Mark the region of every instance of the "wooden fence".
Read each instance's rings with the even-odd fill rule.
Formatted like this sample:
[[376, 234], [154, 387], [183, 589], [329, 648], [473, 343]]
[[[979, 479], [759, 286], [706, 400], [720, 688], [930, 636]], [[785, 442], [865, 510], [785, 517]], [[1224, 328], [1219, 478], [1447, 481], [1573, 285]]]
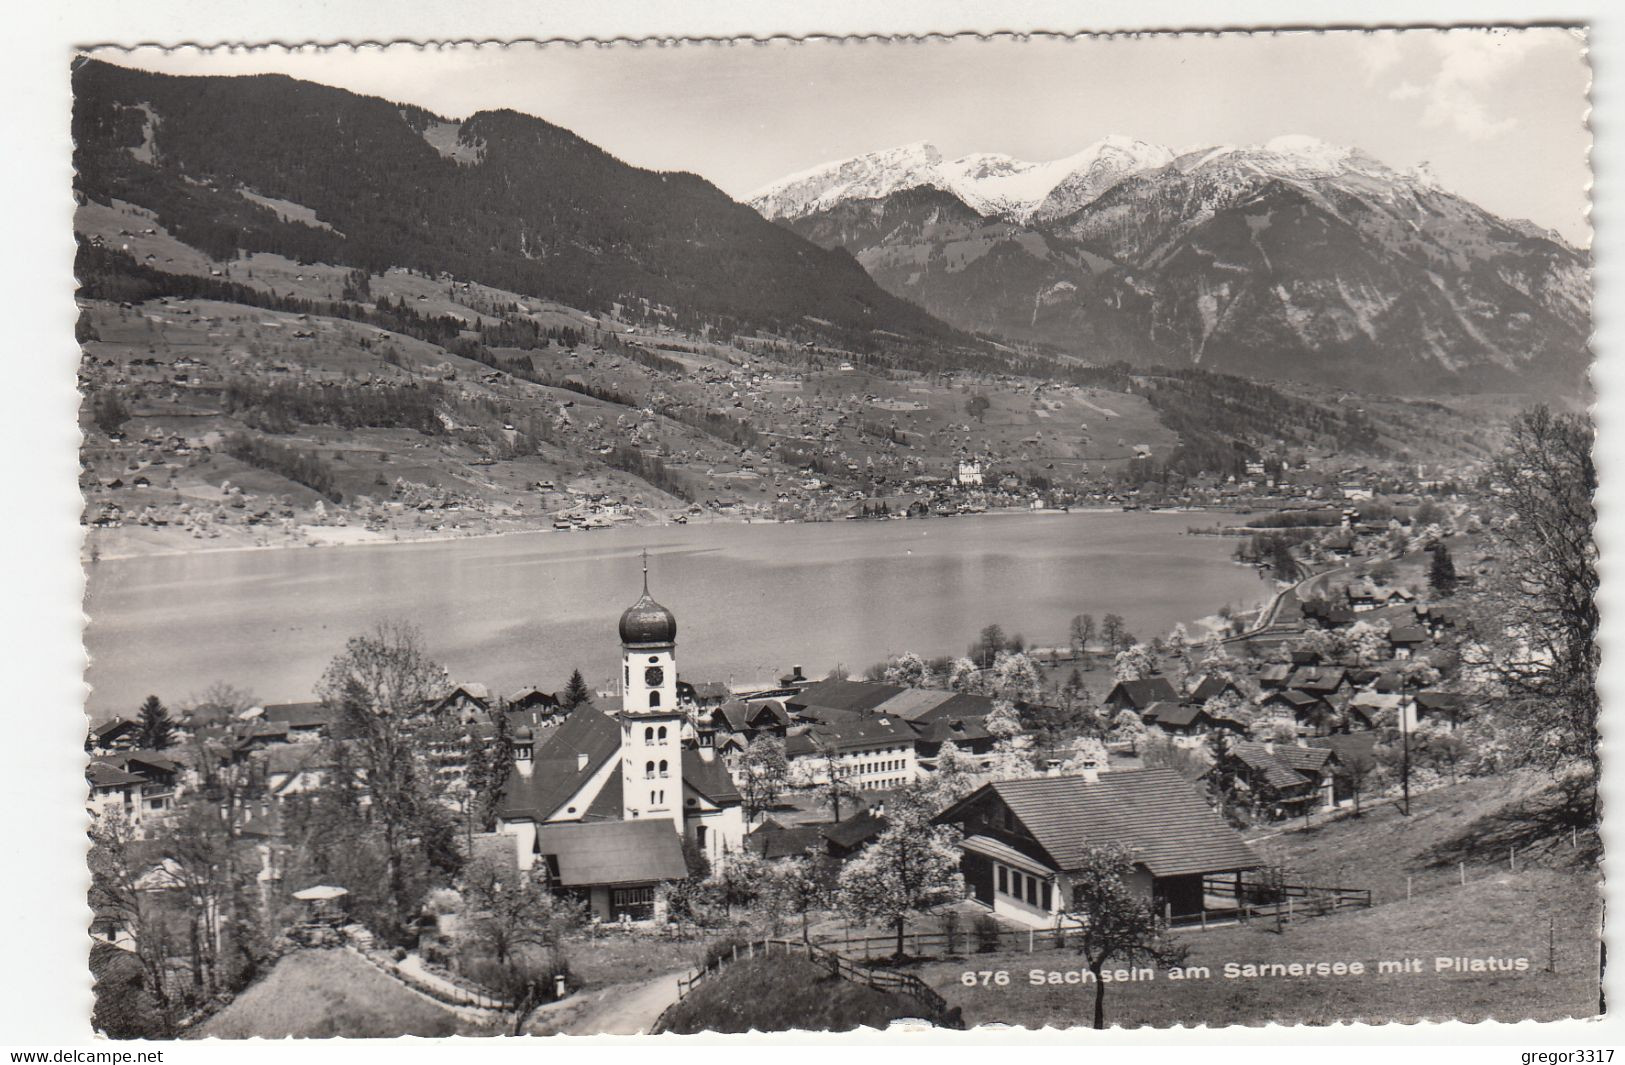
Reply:
[[882, 991], [911, 997], [922, 1006], [926, 1019], [939, 1026], [957, 1026], [957, 1018], [950, 1016], [949, 1006], [940, 994], [915, 975], [861, 965], [835, 951], [816, 944], [784, 939], [768, 938], [735, 946], [730, 954], [718, 956], [710, 964], [678, 979], [678, 998], [679, 1002], [711, 976], [733, 961], [780, 953], [786, 956], [800, 954], [812, 962], [828, 968], [832, 975]]

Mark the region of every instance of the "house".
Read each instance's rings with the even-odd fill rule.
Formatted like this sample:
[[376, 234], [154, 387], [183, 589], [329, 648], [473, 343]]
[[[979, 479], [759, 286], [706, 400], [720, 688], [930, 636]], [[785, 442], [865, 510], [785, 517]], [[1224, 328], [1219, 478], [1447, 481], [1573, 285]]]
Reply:
[[1265, 742], [1237, 741], [1229, 744], [1228, 753], [1246, 767], [1245, 777], [1255, 792], [1268, 795], [1277, 815], [1283, 817], [1301, 814], [1307, 809], [1330, 808], [1335, 805], [1334, 781], [1335, 753], [1330, 747]]
[[825, 852], [827, 844], [821, 826], [808, 824], [786, 826], [769, 817], [745, 837], [745, 846], [748, 851], [766, 860], [773, 860], [806, 856], [810, 852]]
[[1268, 666], [1259, 672], [1258, 679], [1260, 687], [1265, 690], [1277, 690], [1286, 688], [1294, 670], [1290, 664], [1282, 663]]
[[827, 853], [832, 857], [843, 861], [857, 854], [882, 834], [888, 825], [884, 815], [872, 809], [865, 809], [835, 824], [823, 828], [821, 832], [826, 844]]
[[1397, 723], [1401, 697], [1397, 694], [1363, 690], [1352, 698], [1345, 709], [1349, 731], [1364, 731], [1393, 726]]
[[1259, 701], [1259, 709], [1281, 720], [1293, 723], [1301, 733], [1322, 734], [1329, 731], [1336, 711], [1323, 698], [1290, 688], [1271, 692]]
[[948, 720], [918, 721], [910, 723], [915, 733], [915, 756], [923, 764], [933, 766], [943, 744], [950, 741], [964, 754], [979, 757], [992, 753], [996, 738], [988, 732], [983, 717], [966, 720], [956, 718]]
[[1072, 908], [1071, 876], [1081, 868], [1090, 847], [1116, 844], [1128, 848], [1135, 866], [1130, 887], [1165, 913], [1178, 916], [1203, 910], [1204, 879], [1259, 868], [1263, 863], [1193, 787], [1172, 769], [1121, 770], [1095, 775], [1045, 777], [988, 783], [938, 815], [935, 822], [960, 826], [961, 869], [971, 897], [1002, 917], [1032, 927], [1049, 927]]
[[1323, 747], [1332, 751], [1333, 799], [1336, 804], [1343, 805], [1352, 801], [1355, 797], [1359, 780], [1354, 774], [1360, 767], [1374, 764], [1374, 752], [1377, 736], [1375, 732], [1365, 731], [1314, 738], [1305, 741], [1309, 747]]
[[1164, 733], [1173, 736], [1190, 737], [1201, 736], [1217, 729], [1226, 729], [1243, 734], [1247, 728], [1244, 723], [1232, 718], [1210, 714], [1203, 705], [1192, 702], [1177, 703], [1159, 702], [1151, 705], [1141, 716], [1147, 726], [1156, 727]]
[[1116, 682], [1102, 702], [1116, 713], [1126, 709], [1141, 713], [1154, 703], [1161, 701], [1177, 703], [1180, 697], [1167, 677], [1158, 675], [1148, 678]]
[[466, 724], [491, 712], [493, 700], [487, 686], [479, 683], [468, 683], [455, 686], [446, 694], [437, 701], [433, 709], [436, 714], [454, 714], [458, 720]]
[[[687, 877], [681, 839], [666, 820], [592, 820], [539, 826], [530, 842], [534, 849], [529, 866], [523, 865], [524, 853], [518, 854], [521, 864], [548, 889], [587, 902], [590, 915], [604, 922], [652, 921], [662, 917], [658, 886]], [[512, 847], [521, 843], [517, 837], [510, 837]]]
[[556, 696], [533, 685], [529, 685], [512, 691], [505, 700], [506, 708], [510, 711], [538, 711], [545, 717], [561, 709], [559, 700]]
[[707, 709], [720, 706], [732, 696], [727, 685], [719, 681], [703, 681], [691, 684], [679, 678], [677, 684], [679, 701], [685, 705], [691, 705]]
[[1240, 701], [1244, 701], [1246, 696], [1242, 689], [1231, 679], [1221, 674], [1206, 674], [1192, 687], [1185, 701], [1201, 706], [1213, 698], [1228, 695]]
[[85, 748], [87, 753], [103, 754], [133, 749], [137, 744], [141, 727], [138, 722], [120, 717], [115, 718], [94, 727], [88, 733]]
[[1395, 658], [1403, 660], [1408, 659], [1421, 647], [1429, 642], [1430, 637], [1427, 631], [1418, 624], [1396, 626], [1390, 630], [1388, 637]]
[[268, 704], [263, 707], [262, 721], [286, 725], [286, 737], [289, 743], [316, 743], [329, 738], [338, 738], [338, 711], [321, 702], [300, 702], [302, 703]]
[[1287, 683], [1287, 688], [1330, 701], [1335, 697], [1347, 694], [1352, 687], [1347, 670], [1341, 667], [1305, 666], [1294, 671]]

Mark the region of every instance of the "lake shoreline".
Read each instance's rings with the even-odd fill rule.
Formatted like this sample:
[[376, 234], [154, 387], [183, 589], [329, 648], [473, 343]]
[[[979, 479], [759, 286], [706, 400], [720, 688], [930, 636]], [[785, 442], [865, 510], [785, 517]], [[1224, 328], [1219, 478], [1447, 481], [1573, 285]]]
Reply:
[[615, 619], [637, 595], [641, 553], [649, 550], [651, 589], [682, 619], [683, 675], [735, 684], [770, 683], [798, 662], [816, 676], [841, 663], [854, 672], [899, 653], [959, 654], [987, 623], [1028, 635], [1028, 644], [1061, 643], [1072, 615], [1118, 613], [1146, 641], [1182, 622], [1193, 634], [1211, 630], [1222, 603], [1243, 614], [1269, 599], [1275, 587], [1232, 558], [1225, 541], [1185, 534], [1188, 514], [1099, 511], [987, 513], [984, 521], [731, 522], [612, 528], [592, 536], [518, 536], [524, 530], [386, 542], [412, 551], [320, 550], [299, 553], [250, 546], [111, 559], [87, 567], [86, 629], [92, 714], [128, 713], [149, 692], [176, 703], [223, 680], [273, 702], [304, 700], [345, 639], [388, 617], [419, 626], [427, 649], [459, 681], [479, 681], [500, 692], [534, 684], [552, 691], [577, 667], [595, 688], [610, 690], [619, 671]]

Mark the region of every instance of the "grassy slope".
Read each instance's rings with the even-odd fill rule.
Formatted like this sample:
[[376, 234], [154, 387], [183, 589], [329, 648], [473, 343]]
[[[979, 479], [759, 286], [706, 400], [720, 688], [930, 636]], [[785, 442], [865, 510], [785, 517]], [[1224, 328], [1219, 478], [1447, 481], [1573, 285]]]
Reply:
[[339, 1036], [350, 1038], [387, 1038], [405, 1035], [434, 1036], [491, 1034], [390, 979], [353, 954], [339, 950], [297, 952], [282, 959], [271, 972], [202, 1026], [197, 1035], [224, 1038], [315, 1038]]
[[732, 963], [700, 985], [670, 1016], [665, 1030], [685, 1035], [709, 1031], [728, 1033], [796, 1030], [845, 1031], [864, 1026], [884, 1029], [892, 1019], [918, 1016], [920, 1008], [912, 999], [875, 990], [829, 974], [826, 969], [800, 958], [773, 957]]
[[[1391, 806], [1305, 831], [1290, 831], [1260, 844], [1260, 850], [1287, 860], [1293, 880], [1372, 888], [1374, 908], [1294, 923], [1278, 934], [1268, 922], [1179, 934], [1192, 951], [1188, 963], [1213, 969], [1212, 980], [1174, 983], [1159, 975], [1157, 981], [1108, 987], [1107, 1022], [1118, 1025], [1328, 1023], [1340, 1020], [1543, 1019], [1591, 1015], [1597, 1011], [1600, 902], [1592, 847], [1583, 831], [1576, 851], [1563, 824], [1563, 805], [1527, 778], [1477, 779], [1417, 797], [1409, 820]], [[1032, 955], [1005, 952], [925, 965], [919, 974], [963, 1010], [967, 1023], [1003, 1022], [1033, 1027], [1085, 1023], [1092, 1007], [1092, 988], [1073, 985], [1031, 987], [1028, 970], [1077, 968], [1077, 954], [1054, 950]], [[1323, 979], [1301, 978], [1223, 979], [1224, 963], [1400, 960], [1423, 958], [1423, 973]], [[1435, 973], [1436, 956], [1528, 958], [1529, 971], [1494, 975]], [[1007, 969], [1012, 983], [1003, 988], [965, 988], [958, 980], [966, 969]], [[1547, 972], [1549, 933], [1555, 936], [1556, 972]], [[1520, 847], [1518, 872], [1508, 869], [1507, 847]], [[1459, 883], [1459, 861], [1466, 861], [1468, 883]], [[1413, 877], [1411, 901], [1405, 899], [1405, 877]]]

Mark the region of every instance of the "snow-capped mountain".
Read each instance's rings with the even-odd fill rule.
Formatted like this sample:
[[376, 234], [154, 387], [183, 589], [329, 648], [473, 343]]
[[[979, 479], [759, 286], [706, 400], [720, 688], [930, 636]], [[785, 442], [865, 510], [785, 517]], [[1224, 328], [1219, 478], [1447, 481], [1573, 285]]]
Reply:
[[[1087, 202], [1130, 174], [1165, 165], [1175, 158], [1168, 149], [1114, 134], [1070, 156], [1047, 162], [1028, 162], [998, 153], [977, 153], [946, 161], [936, 146], [921, 142], [819, 165], [781, 179], [747, 197], [747, 202], [770, 220], [792, 220], [849, 201], [880, 198], [905, 189], [929, 187], [949, 192], [983, 215], [1025, 221], [1050, 203]], [[1051, 207], [1050, 215], [1062, 212]]]
[[1584, 373], [1590, 318], [1589, 256], [1526, 221], [1501, 219], [1441, 187], [1425, 167], [1397, 169], [1357, 149], [1292, 134], [1249, 146], [1219, 145], [1173, 151], [1115, 136], [1061, 160], [1038, 165], [986, 154], [946, 161], [926, 144], [815, 168], [764, 190], [752, 205], [817, 244], [849, 250], [884, 288], [963, 328], [1019, 340], [1040, 340], [1097, 361], [1184, 364], [1404, 391], [1571, 385]]

